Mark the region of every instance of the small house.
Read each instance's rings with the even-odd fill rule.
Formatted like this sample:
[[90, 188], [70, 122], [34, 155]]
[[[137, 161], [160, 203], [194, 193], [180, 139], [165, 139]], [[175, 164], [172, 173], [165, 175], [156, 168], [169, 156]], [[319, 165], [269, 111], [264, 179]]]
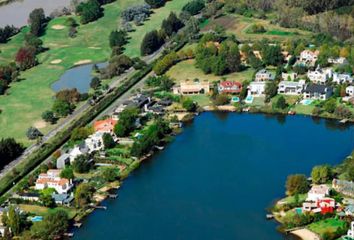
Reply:
[[301, 94], [303, 90], [305, 85], [305, 81], [303, 80], [298, 81], [300, 82], [285, 81], [281, 81], [278, 86], [278, 94], [291, 95], [297, 95]]
[[242, 84], [240, 82], [234, 81], [224, 81], [220, 83], [219, 82], [218, 89], [219, 93], [230, 94], [236, 94], [241, 92], [242, 90]]
[[349, 83], [347, 84], [352, 84], [353, 82], [353, 77], [350, 75], [352, 74], [346, 73], [341, 74], [337, 73], [333, 73], [333, 82], [338, 84]]
[[56, 165], [57, 169], [64, 169], [66, 165], [70, 163], [70, 154], [66, 153], [62, 154], [56, 161]]
[[332, 69], [330, 68], [324, 69], [320, 69], [322, 68], [318, 67], [314, 70], [316, 71], [308, 71], [307, 76], [310, 80], [312, 82], [316, 84], [323, 84], [323, 85], [327, 83], [330, 78], [332, 78], [333, 74]]
[[52, 196], [53, 199], [56, 204], [60, 205], [69, 206], [74, 199], [73, 195], [72, 194], [62, 193], [64, 194], [59, 194], [53, 193]]
[[255, 76], [255, 80], [256, 82], [260, 82], [271, 81], [275, 79], [275, 77], [272, 73], [265, 69], [262, 69], [258, 71]]
[[299, 60], [304, 63], [308, 65], [315, 65], [316, 62], [318, 58], [319, 52], [318, 50], [314, 51], [309, 50], [305, 50], [300, 53], [300, 58]]
[[255, 96], [255, 97], [264, 96], [265, 92], [266, 84], [266, 82], [251, 82], [248, 87], [248, 95]]
[[323, 184], [321, 185], [316, 185], [312, 186], [312, 187], [308, 193], [307, 199], [305, 200], [309, 201], [313, 201], [316, 202], [317, 200], [325, 198], [329, 193], [329, 187], [327, 185]]

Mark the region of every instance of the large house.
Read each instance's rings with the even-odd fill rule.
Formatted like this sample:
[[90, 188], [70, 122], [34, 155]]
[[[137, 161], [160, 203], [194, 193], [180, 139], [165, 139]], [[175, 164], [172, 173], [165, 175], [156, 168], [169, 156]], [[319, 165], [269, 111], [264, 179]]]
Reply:
[[350, 86], [346, 87], [346, 95], [350, 97], [354, 97], [354, 86]]
[[354, 196], [354, 182], [344, 180], [334, 179], [333, 178], [332, 185], [333, 189], [337, 190], [336, 191], [353, 198]]
[[329, 190], [330, 190], [328, 186], [324, 184], [320, 185], [316, 185], [312, 186], [311, 190], [308, 192], [307, 201], [314, 201], [314, 202], [320, 199], [322, 199], [328, 195], [329, 195]]
[[94, 129], [95, 132], [99, 132], [108, 133], [112, 134], [115, 126], [117, 124], [117, 120], [111, 119], [113, 118], [108, 118], [108, 119], [96, 121], [93, 125]]
[[306, 85], [303, 91], [303, 95], [305, 99], [322, 100], [327, 100], [333, 93], [333, 88], [329, 86], [314, 84], [309, 84], [307, 85]]
[[301, 94], [303, 90], [305, 85], [305, 81], [303, 80], [298, 81], [300, 82], [285, 81], [281, 81], [278, 86], [278, 94], [293, 95], [297, 95]]
[[68, 193], [70, 191], [73, 186], [73, 185], [70, 180], [64, 178], [60, 178], [60, 170], [56, 170], [52, 169], [47, 171], [47, 173], [43, 173], [39, 175], [38, 179], [36, 180], [35, 189], [38, 190], [42, 190], [48, 188], [54, 188], [58, 194]]
[[300, 61], [308, 65], [315, 65], [316, 62], [318, 58], [319, 52], [318, 50], [315, 51], [305, 50], [300, 53]]
[[173, 93], [176, 94], [188, 95], [191, 94], [202, 94], [209, 93], [210, 91], [210, 85], [209, 81], [206, 80], [202, 81], [195, 79], [197, 80], [189, 80], [181, 81], [180, 85], [178, 86], [173, 87]]
[[349, 84], [353, 83], [353, 77], [350, 75], [352, 74], [346, 73], [341, 74], [337, 73], [333, 73], [333, 82], [337, 83], [338, 84], [348, 83]]
[[80, 155], [84, 155], [89, 153], [89, 148], [87, 147], [85, 143], [81, 143], [83, 144], [77, 145], [71, 150], [69, 154], [70, 158], [70, 163], [73, 163], [76, 157], [78, 157]]
[[85, 140], [85, 144], [89, 150], [89, 153], [91, 153], [95, 151], [99, 151], [103, 149], [104, 149], [103, 138], [104, 132], [97, 132], [91, 135], [86, 139]]
[[220, 83], [219, 84], [218, 89], [219, 93], [234, 94], [240, 93], [242, 90], [242, 84], [240, 82], [232, 81], [224, 81]]
[[312, 82], [316, 84], [326, 84], [329, 79], [332, 78], [333, 73], [331, 68], [323, 69], [322, 69], [318, 67], [314, 70], [316, 71], [308, 71], [307, 76], [310, 80]]
[[270, 81], [274, 80], [275, 76], [270, 72], [265, 69], [262, 69], [258, 71], [255, 76], [255, 81], [258, 82]]
[[249, 95], [257, 97], [262, 96], [265, 94], [266, 82], [251, 82], [248, 87], [248, 95]]

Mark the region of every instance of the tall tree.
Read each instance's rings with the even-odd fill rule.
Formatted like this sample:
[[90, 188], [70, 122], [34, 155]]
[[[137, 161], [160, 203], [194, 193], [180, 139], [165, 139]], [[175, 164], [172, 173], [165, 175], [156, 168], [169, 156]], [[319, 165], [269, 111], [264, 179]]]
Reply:
[[153, 53], [157, 50], [162, 46], [164, 42], [162, 38], [160, 36], [158, 32], [159, 31], [153, 30], [155, 31], [148, 32], [144, 37], [141, 46], [141, 55], [145, 56]]
[[46, 18], [44, 12], [45, 11], [41, 8], [37, 8], [39, 9], [35, 9], [30, 13], [29, 17], [30, 31], [33, 35], [38, 36], [40, 36], [43, 31], [45, 22], [46, 22]]

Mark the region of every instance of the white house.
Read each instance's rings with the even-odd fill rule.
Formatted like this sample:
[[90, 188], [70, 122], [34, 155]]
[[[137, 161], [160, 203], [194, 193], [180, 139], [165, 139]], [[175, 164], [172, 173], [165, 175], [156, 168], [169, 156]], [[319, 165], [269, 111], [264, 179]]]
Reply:
[[97, 132], [91, 135], [85, 140], [85, 144], [89, 150], [89, 153], [92, 153], [94, 151], [99, 151], [103, 149], [104, 149], [103, 138], [104, 132]]
[[336, 84], [349, 83], [349, 84], [353, 83], [353, 77], [350, 75], [352, 74], [346, 73], [341, 74], [337, 73], [333, 73], [333, 82], [338, 83]]
[[275, 76], [270, 72], [265, 69], [262, 69], [258, 71], [255, 76], [255, 81], [258, 82], [270, 81], [274, 80]]
[[87, 144], [79, 144], [81, 145], [77, 145], [70, 151], [69, 155], [70, 161], [70, 163], [74, 163], [73, 162], [77, 156], [78, 157], [80, 155], [88, 154], [89, 152], [89, 150], [87, 146], [85, 145]]
[[348, 231], [347, 233], [347, 237], [351, 238], [349, 239], [354, 239], [354, 221], [351, 222], [351, 227]]
[[350, 86], [346, 87], [346, 92], [347, 96], [354, 97], [354, 86]]
[[73, 186], [72, 181], [64, 178], [60, 178], [60, 170], [56, 170], [52, 169], [47, 171], [47, 173], [43, 173], [39, 175], [38, 179], [36, 180], [35, 189], [38, 190], [42, 190], [48, 188], [54, 188], [58, 194], [68, 193]]
[[265, 94], [266, 82], [251, 82], [248, 87], [248, 95], [255, 96], [255, 97], [262, 96]]
[[282, 79], [285, 81], [290, 81], [288, 80], [292, 81], [297, 78], [297, 73], [282, 73]]
[[318, 50], [315, 51], [305, 50], [300, 53], [300, 61], [306, 63], [304, 64], [314, 65], [316, 62], [318, 58], [319, 52]]
[[308, 195], [306, 201], [311, 201], [316, 202], [317, 200], [325, 198], [328, 194], [329, 196], [329, 190], [330, 190], [328, 186], [324, 184], [320, 185], [316, 185], [312, 186], [311, 190], [308, 193]]
[[328, 63], [337, 64], [347, 64], [348, 62], [349, 61], [345, 58], [343, 57], [339, 57], [337, 58], [328, 58]]
[[301, 94], [304, 88], [305, 84], [305, 80], [300, 80], [299, 82], [285, 81], [281, 81], [278, 85], [278, 94], [291, 95], [297, 95]]
[[315, 71], [309, 71], [307, 74], [307, 76], [310, 80], [311, 81], [316, 84], [326, 84], [327, 81], [332, 77], [333, 73], [331, 68], [323, 69], [322, 69], [319, 67], [317, 67]]
[[307, 85], [306, 85], [303, 91], [303, 95], [304, 99], [323, 100], [327, 100], [333, 93], [333, 88], [328, 86], [315, 84], [309, 84]]

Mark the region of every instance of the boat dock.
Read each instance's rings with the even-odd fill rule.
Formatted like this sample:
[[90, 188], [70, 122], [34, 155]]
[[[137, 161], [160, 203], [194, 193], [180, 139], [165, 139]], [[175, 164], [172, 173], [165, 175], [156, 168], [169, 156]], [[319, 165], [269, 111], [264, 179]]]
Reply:
[[274, 215], [272, 214], [266, 214], [266, 219], [268, 219], [269, 220], [274, 218]]
[[92, 208], [97, 209], [107, 210], [107, 206], [103, 206], [91, 205]]

